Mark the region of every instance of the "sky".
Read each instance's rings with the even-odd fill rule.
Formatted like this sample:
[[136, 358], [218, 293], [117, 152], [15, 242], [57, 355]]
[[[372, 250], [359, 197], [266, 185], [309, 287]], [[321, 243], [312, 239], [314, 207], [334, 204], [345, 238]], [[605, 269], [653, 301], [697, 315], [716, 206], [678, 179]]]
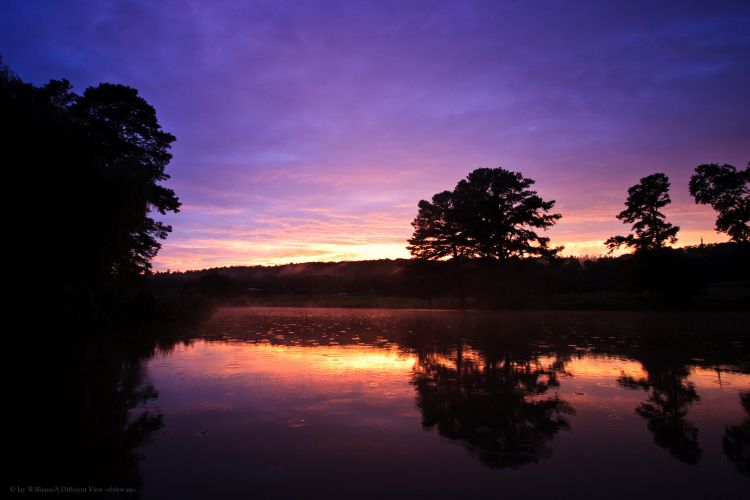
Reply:
[[74, 1], [0, 0], [0, 56], [22, 79], [39, 85], [53, 78], [68, 78], [78, 92], [104, 81], [132, 85], [156, 109], [162, 127], [176, 136], [168, 183], [184, 203], [180, 212], [163, 217], [174, 229], [153, 264], [157, 270], [185, 270], [219, 266], [408, 257], [406, 246], [419, 200], [451, 188], [476, 167], [503, 167], [536, 180], [535, 189], [546, 199], [554, 199], [562, 220], [546, 234], [569, 255], [604, 255], [604, 239], [629, 229], [614, 217], [622, 209], [629, 187], [648, 174], [664, 171], [670, 178], [672, 203], [664, 210], [669, 221], [681, 227], [679, 245], [727, 241], [714, 231], [715, 212], [690, 198], [686, 184], [694, 168], [701, 163], [727, 163], [743, 168], [750, 160], [750, 1], [718, 1], [394, 1]]

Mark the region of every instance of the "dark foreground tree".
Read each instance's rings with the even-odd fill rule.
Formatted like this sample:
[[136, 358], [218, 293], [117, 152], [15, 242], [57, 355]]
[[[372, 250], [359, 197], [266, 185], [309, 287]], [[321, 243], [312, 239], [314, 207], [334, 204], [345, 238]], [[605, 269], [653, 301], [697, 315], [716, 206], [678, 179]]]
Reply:
[[413, 223], [414, 231], [407, 247], [413, 256], [420, 259], [467, 258], [491, 258], [503, 260], [512, 257], [555, 255], [561, 248], [551, 248], [549, 238], [541, 236], [534, 230], [548, 228], [561, 218], [561, 214], [549, 214], [556, 202], [543, 200], [537, 193], [529, 188], [535, 181], [501, 168], [479, 168], [470, 173], [467, 178], [459, 182], [453, 191], [444, 191], [433, 196], [432, 202], [420, 201], [418, 214]]
[[154, 219], [149, 215], [154, 211], [164, 215], [167, 211], [178, 212], [180, 204], [173, 191], [159, 184], [169, 178], [164, 169], [171, 159], [170, 144], [176, 139], [172, 135], [163, 131], [157, 121], [155, 110], [133, 88], [105, 83], [86, 90], [81, 97], [75, 97], [69, 109], [73, 120], [79, 123], [89, 143], [90, 160], [99, 171], [101, 194], [115, 199], [106, 204], [105, 223], [109, 230], [102, 240], [103, 272], [108, 266], [112, 273], [140, 273], [150, 271], [151, 261], [161, 247], [159, 240], [165, 239], [172, 228]]
[[696, 167], [695, 173], [690, 179], [689, 185], [690, 193], [698, 204], [707, 204], [717, 211], [716, 230], [728, 234], [734, 242], [747, 242], [750, 238], [750, 162], [745, 169], [738, 171], [733, 165], [704, 164]]
[[632, 234], [625, 236], [613, 236], [606, 240], [605, 244], [611, 252], [622, 246], [632, 247], [638, 251], [658, 250], [664, 247], [666, 243], [674, 244], [677, 240], [678, 227], [666, 222], [665, 215], [659, 210], [671, 202], [669, 195], [669, 189], [670, 185], [668, 177], [662, 173], [656, 173], [640, 179], [640, 183], [629, 188], [626, 203], [626, 209], [619, 213], [616, 217], [624, 223], [632, 224]]
[[164, 169], [171, 159], [169, 148], [175, 137], [161, 129], [154, 109], [133, 88], [105, 83], [88, 89], [81, 95], [75, 94], [66, 80], [53, 80], [39, 87], [21, 81], [6, 65], [0, 68], [0, 106], [4, 131], [1, 137], [7, 188], [12, 191], [5, 201], [11, 203], [11, 210], [7, 210], [6, 233], [14, 238], [14, 245], [8, 245], [12, 255], [11, 285], [29, 300], [43, 299], [79, 316], [90, 314], [81, 310], [99, 310], [103, 295], [111, 292], [113, 284], [131, 281], [133, 277], [149, 272], [154, 257], [171, 228], [151, 217], [153, 213], [177, 212], [180, 204], [174, 192], [160, 184], [169, 178]]

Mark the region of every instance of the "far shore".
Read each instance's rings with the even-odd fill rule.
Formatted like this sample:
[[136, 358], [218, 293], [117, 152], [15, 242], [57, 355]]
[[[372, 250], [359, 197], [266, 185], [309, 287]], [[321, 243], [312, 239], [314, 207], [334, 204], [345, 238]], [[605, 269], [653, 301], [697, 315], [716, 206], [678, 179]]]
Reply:
[[750, 283], [740, 282], [738, 283], [716, 283], [707, 285], [702, 294], [689, 301], [672, 303], [654, 299], [646, 294], [606, 293], [571, 293], [555, 295], [537, 303], [526, 303], [521, 307], [491, 307], [475, 297], [467, 297], [463, 300], [458, 297], [436, 297], [429, 299], [411, 296], [392, 296], [369, 294], [350, 294], [344, 293], [309, 295], [301, 294], [247, 295], [219, 303], [224, 307], [309, 307], [332, 308], [363, 308], [449, 310], [542, 310], [565, 311], [600, 310], [692, 310], [711, 311], [750, 310]]

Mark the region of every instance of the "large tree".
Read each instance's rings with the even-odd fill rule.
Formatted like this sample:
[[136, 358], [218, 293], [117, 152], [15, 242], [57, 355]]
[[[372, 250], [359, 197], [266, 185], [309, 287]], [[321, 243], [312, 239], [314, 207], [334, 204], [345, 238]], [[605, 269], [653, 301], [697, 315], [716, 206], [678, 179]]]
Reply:
[[470, 173], [467, 178], [459, 182], [453, 191], [444, 191], [433, 196], [432, 202], [420, 200], [418, 213], [413, 223], [414, 231], [408, 247], [413, 256], [420, 259], [467, 258], [491, 258], [503, 260], [511, 257], [534, 256], [553, 256], [561, 249], [549, 247], [549, 238], [541, 236], [534, 230], [548, 228], [561, 218], [560, 214], [549, 213], [555, 204], [554, 200], [545, 201], [535, 191], [528, 189], [535, 181], [524, 177], [519, 173], [499, 168], [479, 168]]
[[638, 251], [644, 251], [657, 250], [664, 247], [666, 243], [674, 244], [677, 240], [676, 235], [680, 229], [665, 220], [665, 216], [660, 210], [671, 202], [669, 191], [670, 184], [667, 176], [662, 173], [656, 173], [640, 179], [639, 183], [628, 189], [628, 197], [625, 203], [626, 209], [619, 213], [616, 217], [624, 223], [632, 224], [632, 234], [624, 236], [612, 236], [604, 242], [611, 252], [622, 246], [632, 247]]
[[[169, 211], [178, 212], [180, 205], [174, 191], [159, 184], [169, 179], [164, 170], [172, 157], [168, 150], [175, 137], [160, 128], [154, 108], [138, 95], [136, 90], [129, 87], [104, 83], [86, 90], [82, 96], [76, 98], [69, 110], [73, 118], [82, 128], [89, 143], [90, 161], [95, 162], [101, 186], [102, 201], [107, 208], [106, 220], [102, 221], [108, 229], [102, 239], [103, 258], [114, 273], [138, 273], [150, 270], [151, 261], [161, 247], [159, 240], [165, 239], [172, 228], [150, 216], [154, 211], [162, 215]], [[105, 198], [116, 197], [107, 203]]]
[[169, 148], [175, 137], [162, 130], [153, 107], [129, 87], [105, 83], [89, 88], [81, 95], [76, 94], [66, 80], [53, 80], [41, 87], [25, 83], [5, 66], [0, 65], [0, 106], [5, 133], [2, 138], [7, 187], [13, 190], [17, 210], [6, 220], [6, 233], [17, 239], [10, 248], [16, 268], [17, 286], [27, 286], [48, 297], [60, 294], [92, 296], [92, 289], [107, 283], [148, 272], [162, 241], [172, 229], [153, 217], [154, 213], [178, 212], [180, 203], [174, 192], [161, 184], [169, 178], [164, 170], [171, 158]]
[[719, 213], [716, 222], [716, 230], [728, 234], [734, 242], [747, 242], [750, 238], [750, 162], [744, 170], [737, 170], [733, 165], [704, 164], [696, 167], [695, 174], [691, 177], [689, 185], [690, 193], [698, 204], [709, 204]]
[[454, 258], [464, 255], [467, 249], [465, 242], [465, 236], [457, 217], [457, 212], [454, 205], [454, 197], [452, 191], [444, 191], [434, 195], [431, 202], [422, 199], [418, 205], [418, 213], [413, 223], [414, 235], [408, 240], [409, 244], [408, 248], [416, 258], [428, 260], [439, 260], [447, 257]]

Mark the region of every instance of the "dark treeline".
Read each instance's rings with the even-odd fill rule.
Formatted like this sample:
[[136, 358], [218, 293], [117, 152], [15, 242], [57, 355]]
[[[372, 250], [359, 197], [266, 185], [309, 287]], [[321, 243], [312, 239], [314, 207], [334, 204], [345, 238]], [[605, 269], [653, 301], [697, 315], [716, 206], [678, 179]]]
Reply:
[[295, 264], [279, 266], [230, 267], [180, 273], [158, 273], [152, 277], [154, 287], [168, 289], [181, 286], [228, 304], [282, 304], [391, 305], [426, 307], [535, 308], [660, 308], [667, 307], [746, 308], [750, 302], [750, 252], [747, 246], [728, 243], [591, 259], [574, 258], [441, 261], [399, 260]]
[[83, 330], [136, 321], [140, 319], [180, 314], [197, 309], [199, 299], [178, 293], [158, 297], [146, 288], [145, 276], [151, 271], [151, 260], [172, 228], [155, 219], [153, 215], [179, 211], [180, 203], [174, 192], [162, 184], [170, 177], [164, 171], [171, 158], [170, 145], [176, 139], [159, 125], [154, 108], [132, 88], [123, 85], [103, 83], [76, 94], [67, 80], [52, 80], [40, 87], [24, 82], [0, 61], [0, 108], [2, 112], [3, 132], [1, 136], [5, 178], [7, 211], [5, 233], [12, 244], [6, 245], [10, 261], [4, 281], [17, 313], [28, 313], [57, 326], [71, 325]]

